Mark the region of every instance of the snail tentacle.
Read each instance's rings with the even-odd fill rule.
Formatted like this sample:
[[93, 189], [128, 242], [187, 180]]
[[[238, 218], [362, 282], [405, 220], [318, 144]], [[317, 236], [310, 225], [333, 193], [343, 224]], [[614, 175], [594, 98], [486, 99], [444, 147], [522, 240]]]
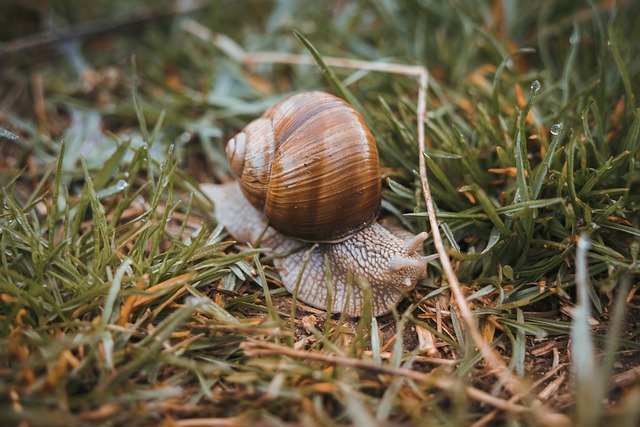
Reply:
[[425, 232], [421, 232], [416, 235], [412, 237], [405, 239], [405, 248], [409, 254], [414, 254], [418, 248], [421, 248], [423, 243], [427, 240], [429, 234]]

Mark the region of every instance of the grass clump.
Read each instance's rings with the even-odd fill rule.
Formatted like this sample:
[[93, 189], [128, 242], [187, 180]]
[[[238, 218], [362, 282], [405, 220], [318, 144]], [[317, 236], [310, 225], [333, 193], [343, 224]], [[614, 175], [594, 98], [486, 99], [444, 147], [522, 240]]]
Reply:
[[[24, 32], [3, 30], [0, 117], [0, 425], [242, 425], [250, 423], [457, 425], [523, 423], [535, 425], [634, 425], [639, 419], [638, 253], [640, 248], [640, 111], [637, 98], [640, 69], [636, 2], [479, 3], [465, 0], [451, 4], [432, 2], [343, 2], [333, 11], [283, 2], [243, 2], [203, 4], [191, 15], [172, 9], [131, 9], [118, 14], [56, 2], [48, 12], [64, 39], [25, 38]], [[476, 323], [466, 324], [437, 262], [394, 313], [378, 318], [348, 319], [292, 303], [262, 249], [234, 244], [215, 222], [197, 182], [226, 180], [230, 176], [223, 149], [225, 139], [277, 100], [294, 91], [327, 88], [332, 78], [360, 107], [378, 141], [385, 183], [382, 217], [393, 217], [415, 231], [428, 229], [418, 173], [418, 157], [424, 154], [439, 226]], [[416, 80], [406, 77], [305, 65], [251, 63], [251, 52], [272, 51], [305, 54], [313, 47], [318, 55], [425, 65], [429, 71], [425, 154], [416, 148]], [[476, 328], [504, 368], [502, 375], [469, 336], [469, 328]], [[14, 5], [11, 15], [30, 23], [39, 10]], [[81, 22], [111, 23], [94, 33]], [[198, 31], [197, 23], [216, 30], [216, 34]], [[249, 56], [238, 61], [238, 46]]]

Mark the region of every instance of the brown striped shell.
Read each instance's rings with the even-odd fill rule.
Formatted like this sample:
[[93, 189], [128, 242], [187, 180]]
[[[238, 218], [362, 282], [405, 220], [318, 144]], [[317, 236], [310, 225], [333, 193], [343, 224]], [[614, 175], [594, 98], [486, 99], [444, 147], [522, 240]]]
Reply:
[[376, 144], [361, 115], [351, 106], [339, 98], [324, 92], [304, 92], [285, 99], [267, 110], [262, 117], [252, 122], [228, 142], [226, 151], [232, 168], [239, 178], [242, 191], [251, 204], [265, 213], [272, 227], [289, 236], [302, 240], [316, 242], [333, 242], [342, 240], [374, 222], [380, 209], [381, 193], [380, 169]]

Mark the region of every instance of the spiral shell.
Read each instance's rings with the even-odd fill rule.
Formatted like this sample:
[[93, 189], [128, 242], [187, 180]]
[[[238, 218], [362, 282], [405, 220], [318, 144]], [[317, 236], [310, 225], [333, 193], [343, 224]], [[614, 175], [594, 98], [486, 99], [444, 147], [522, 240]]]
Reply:
[[380, 209], [381, 193], [380, 169], [376, 144], [361, 115], [351, 106], [339, 98], [324, 92], [305, 92], [287, 98], [267, 110], [262, 117], [250, 123], [227, 144], [227, 154], [232, 168], [239, 178], [242, 191], [251, 204], [266, 215], [271, 226], [286, 235], [302, 240], [316, 242], [336, 242], [344, 239], [374, 222]]

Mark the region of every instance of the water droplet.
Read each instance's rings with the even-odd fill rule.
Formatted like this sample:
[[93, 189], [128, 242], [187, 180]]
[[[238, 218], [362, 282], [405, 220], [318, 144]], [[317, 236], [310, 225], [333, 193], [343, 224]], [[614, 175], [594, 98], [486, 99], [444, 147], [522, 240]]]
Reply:
[[2, 234], [4, 230], [2, 229], [4, 228], [0, 227], [0, 234]]
[[125, 178], [129, 178], [130, 176], [129, 172], [124, 172], [124, 176]]
[[563, 128], [563, 124], [561, 123], [555, 123], [557, 124], [553, 124], [550, 129], [550, 133], [553, 135], [557, 135], [561, 132]]
[[534, 94], [538, 92], [541, 88], [541, 85], [539, 81], [538, 80], [534, 80], [531, 84], [530, 88], [534, 93]]
[[170, 215], [169, 215], [166, 220], [166, 222], [170, 222], [172, 220], [172, 216]]
[[180, 141], [184, 143], [186, 143], [190, 141], [191, 139], [191, 133], [186, 131], [180, 135]]
[[171, 144], [169, 147], [169, 151], [168, 149], [169, 154], [173, 153], [174, 149], [174, 144]]
[[116, 188], [119, 190], [124, 190], [127, 186], [128, 188], [128, 183], [124, 180], [120, 179], [116, 184]]

